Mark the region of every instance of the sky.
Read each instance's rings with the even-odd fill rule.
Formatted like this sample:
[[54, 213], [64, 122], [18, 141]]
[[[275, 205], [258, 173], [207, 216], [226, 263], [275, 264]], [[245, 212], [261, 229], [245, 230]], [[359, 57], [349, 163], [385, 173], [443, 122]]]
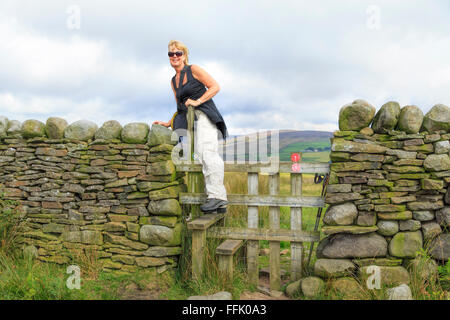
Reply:
[[83, 119], [95, 122], [99, 127], [108, 120], [117, 120], [123, 125], [134, 122], [168, 121], [177, 109], [170, 82], [175, 72], [169, 62], [167, 45], [172, 38], [183, 41], [190, 50], [189, 63], [199, 65], [219, 83], [221, 90], [213, 99], [224, 119], [231, 135], [271, 129], [334, 131], [338, 129], [338, 115], [341, 107], [357, 99], [365, 99], [378, 110], [387, 101], [397, 101], [402, 106], [415, 104], [425, 113], [437, 103], [450, 104], [450, 2], [446, 0], [370, 0], [322, 0], [318, 1], [288, 0], [271, 1], [259, 0], [193, 0], [189, 1], [137, 0], [69, 0], [1, 0], [0, 8], [0, 115], [12, 120], [36, 119], [44, 122], [50, 117], [62, 117], [70, 123]]

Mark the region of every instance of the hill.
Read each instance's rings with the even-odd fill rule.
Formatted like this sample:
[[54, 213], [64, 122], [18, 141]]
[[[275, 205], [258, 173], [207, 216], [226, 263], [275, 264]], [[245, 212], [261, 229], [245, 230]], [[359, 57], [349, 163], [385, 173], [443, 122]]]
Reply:
[[[320, 131], [307, 131], [285, 130], [278, 131], [279, 145], [279, 153], [281, 161], [290, 161], [290, 156], [292, 152], [304, 152], [303, 161], [322, 161], [327, 162], [329, 161], [330, 139], [333, 135], [332, 132]], [[256, 133], [251, 133], [251, 134], [229, 137], [222, 146], [224, 148], [222, 154], [225, 154], [224, 160], [232, 160], [234, 154], [234, 159], [248, 159], [248, 145], [246, 148], [244, 143], [246, 136], [250, 142], [254, 142], [257, 138]], [[269, 156], [271, 149], [271, 142], [272, 138], [269, 130], [265, 132], [258, 132], [260, 140], [267, 136], [267, 141], [266, 146]], [[265, 154], [263, 151], [259, 153]], [[318, 153], [324, 153], [321, 155]]]

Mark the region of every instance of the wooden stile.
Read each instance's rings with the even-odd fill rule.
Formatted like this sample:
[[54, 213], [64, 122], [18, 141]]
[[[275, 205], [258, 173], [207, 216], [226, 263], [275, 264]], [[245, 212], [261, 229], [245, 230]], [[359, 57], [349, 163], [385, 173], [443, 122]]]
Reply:
[[[255, 240], [247, 241], [247, 265], [248, 275], [251, 282], [257, 285], [259, 281], [258, 259], [259, 253], [259, 241]], [[248, 173], [248, 195], [258, 195], [258, 173]], [[258, 207], [249, 205], [248, 208], [248, 228], [258, 228]]]
[[[191, 221], [187, 223], [188, 230], [192, 232], [192, 277], [197, 280], [202, 274], [204, 266], [204, 252], [206, 245], [206, 237], [226, 239], [216, 250], [219, 270], [229, 278], [233, 278], [234, 262], [233, 257], [238, 249], [243, 246], [242, 253], [246, 254], [247, 270], [251, 282], [258, 286], [259, 280], [258, 260], [259, 256], [259, 240], [269, 240], [270, 254], [270, 290], [281, 291], [280, 241], [291, 241], [291, 278], [294, 282], [302, 277], [303, 242], [318, 242], [321, 234], [317, 231], [303, 231], [302, 226], [302, 207], [326, 207], [323, 197], [302, 197], [302, 173], [329, 173], [331, 166], [327, 163], [301, 163], [300, 171], [293, 171], [292, 162], [279, 162], [273, 157], [269, 161], [258, 162], [256, 153], [260, 155], [261, 148], [266, 148], [265, 141], [250, 145], [247, 136], [244, 141], [245, 148], [239, 148], [239, 154], [248, 152], [249, 157], [248, 162], [225, 161], [225, 172], [247, 172], [248, 194], [227, 194], [229, 205], [248, 205], [247, 228], [239, 228], [223, 227], [225, 214], [203, 214], [199, 207], [206, 199], [204, 192], [204, 181], [201, 163], [193, 162], [194, 140], [194, 107], [188, 107], [188, 130], [190, 135], [191, 161], [175, 165], [177, 171], [184, 171], [188, 173], [188, 193], [180, 193], [179, 198], [180, 203], [191, 205]], [[279, 196], [280, 186], [280, 173], [290, 173], [291, 187], [291, 196]], [[269, 195], [258, 195], [258, 179], [260, 173], [269, 174]], [[280, 229], [280, 206], [290, 207], [290, 229]], [[269, 206], [269, 229], [259, 227], [259, 206]]]
[[[281, 287], [281, 281], [280, 258], [280, 241], [269, 241], [270, 253], [270, 290], [280, 291]], [[276, 206], [269, 206], [269, 225], [270, 229], [275, 230], [280, 230], [280, 208]], [[270, 195], [278, 195], [279, 191], [279, 173], [275, 173], [277, 174], [269, 175], [269, 191]]]
[[225, 240], [222, 244], [218, 246], [216, 250], [216, 254], [218, 257], [218, 267], [221, 272], [226, 275], [227, 278], [230, 279], [233, 277], [234, 268], [234, 264], [233, 257], [236, 252], [243, 244], [244, 240]]
[[[302, 275], [303, 246], [302, 242], [291, 242], [291, 280], [295, 281], [300, 279]], [[290, 207], [290, 218], [291, 230], [302, 230], [302, 208], [294, 207]], [[291, 194], [294, 196], [301, 196], [302, 192], [302, 175], [299, 173], [291, 173]]]

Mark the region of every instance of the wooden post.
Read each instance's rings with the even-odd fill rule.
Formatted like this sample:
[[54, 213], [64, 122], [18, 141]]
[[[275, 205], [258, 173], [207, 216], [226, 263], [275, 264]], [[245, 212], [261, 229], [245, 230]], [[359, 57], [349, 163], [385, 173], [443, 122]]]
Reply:
[[203, 270], [204, 248], [206, 244], [206, 230], [193, 230], [192, 233], [192, 275], [194, 279], [199, 279], [203, 272]]
[[243, 240], [225, 240], [222, 244], [218, 246], [216, 250], [216, 254], [218, 257], [218, 267], [220, 272], [225, 275], [228, 280], [232, 279], [234, 271], [234, 261], [233, 259], [234, 255], [243, 244]]
[[[303, 245], [301, 242], [300, 242], [291, 242], [291, 280], [295, 281], [300, 279], [302, 276]], [[290, 217], [291, 230], [302, 230], [302, 207], [291, 207], [290, 212], [291, 216]], [[302, 192], [302, 173], [291, 173], [291, 194], [294, 195], [301, 196]]]
[[[247, 241], [247, 266], [248, 274], [250, 281], [256, 285], [258, 285], [259, 281], [258, 258], [259, 256], [259, 241]], [[258, 173], [248, 173], [248, 195], [258, 195]], [[248, 228], [258, 228], [258, 206], [248, 206]]]
[[[188, 172], [188, 193], [204, 193], [204, 180], [202, 172]], [[195, 114], [194, 111], [194, 107], [189, 106], [187, 115], [188, 131], [190, 136], [190, 140], [189, 142], [191, 147], [190, 152], [191, 152], [190, 157], [192, 164], [194, 160], [194, 147], [195, 145], [194, 140], [195, 136], [194, 127], [194, 118]], [[202, 215], [199, 205], [191, 205], [191, 219], [198, 217]]]
[[187, 223], [188, 230], [192, 230], [192, 275], [194, 279], [199, 279], [203, 272], [204, 253], [206, 244], [206, 233], [208, 228], [223, 218], [224, 214], [208, 214]]
[[[281, 281], [280, 258], [280, 241], [269, 241], [270, 251], [270, 290], [281, 291]], [[278, 207], [269, 206], [269, 229], [276, 230], [280, 229], [280, 208]], [[279, 195], [279, 173], [274, 173], [276, 174], [269, 175], [269, 191], [270, 195]]]
[[[206, 244], [206, 230], [192, 230], [192, 275], [194, 278], [199, 279], [203, 272], [204, 248]], [[188, 193], [195, 193], [204, 192], [204, 180], [201, 172], [188, 172]], [[189, 136], [190, 150], [190, 159], [192, 163], [194, 160], [194, 147], [195, 143], [194, 140], [195, 136], [194, 127], [194, 119], [195, 115], [193, 106], [188, 106], [187, 120]], [[191, 212], [190, 213], [191, 219], [198, 217], [202, 214], [199, 205], [191, 205], [190, 208]]]

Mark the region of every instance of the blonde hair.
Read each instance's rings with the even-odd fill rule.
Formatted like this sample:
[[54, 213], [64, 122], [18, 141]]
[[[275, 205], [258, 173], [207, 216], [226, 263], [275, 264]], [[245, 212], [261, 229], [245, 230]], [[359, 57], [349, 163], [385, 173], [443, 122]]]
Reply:
[[186, 45], [180, 41], [178, 40], [171, 40], [168, 45], [168, 47], [169, 51], [171, 46], [175, 46], [178, 49], [182, 50], [185, 57], [185, 64], [188, 65], [189, 65], [189, 51]]

